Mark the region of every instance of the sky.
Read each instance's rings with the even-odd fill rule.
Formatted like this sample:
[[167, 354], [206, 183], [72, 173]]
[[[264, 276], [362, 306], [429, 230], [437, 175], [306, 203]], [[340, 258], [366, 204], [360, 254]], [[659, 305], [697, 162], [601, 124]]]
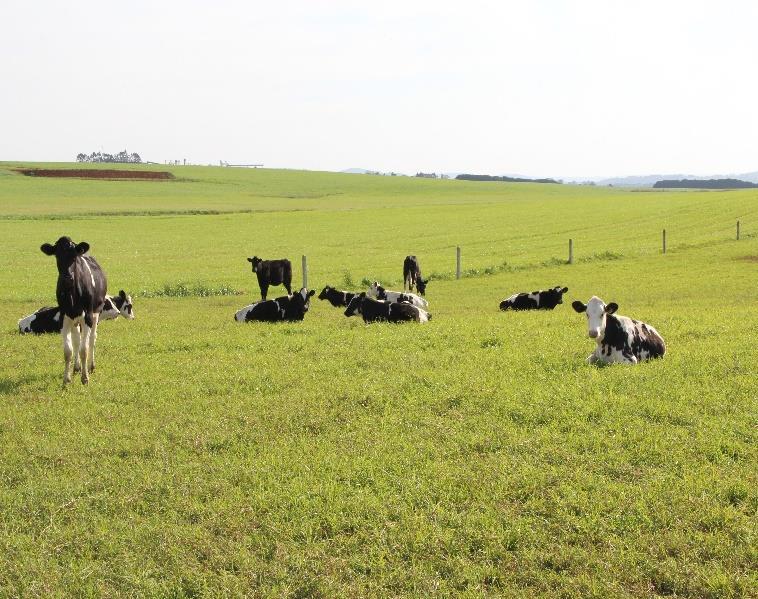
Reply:
[[669, 0], [393, 1], [372, 2], [295, 0], [257, 1], [136, 0], [129, 3], [37, 0], [5, 3], [0, 23], [0, 161], [73, 161], [79, 152], [128, 150], [154, 162], [179, 159], [196, 164], [263, 163], [266, 167], [339, 170], [355, 167], [394, 172], [458, 172], [572, 178], [662, 173], [727, 174], [758, 170], [758, 3], [754, 0]]

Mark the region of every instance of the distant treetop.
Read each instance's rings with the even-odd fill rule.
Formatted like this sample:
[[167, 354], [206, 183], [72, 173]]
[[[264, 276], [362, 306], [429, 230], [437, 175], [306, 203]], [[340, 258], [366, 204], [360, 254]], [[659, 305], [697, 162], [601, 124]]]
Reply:
[[127, 150], [123, 150], [114, 155], [109, 153], [93, 152], [91, 154], [87, 155], [83, 153], [79, 153], [76, 158], [77, 162], [102, 163], [133, 163], [137, 164], [142, 162], [141, 157], [136, 153], [129, 154]]
[[469, 174], [459, 174], [455, 178], [459, 180], [482, 181], [518, 182], [543, 183], [559, 184], [560, 182], [551, 178], [535, 179], [521, 178], [502, 176], [479, 175]]

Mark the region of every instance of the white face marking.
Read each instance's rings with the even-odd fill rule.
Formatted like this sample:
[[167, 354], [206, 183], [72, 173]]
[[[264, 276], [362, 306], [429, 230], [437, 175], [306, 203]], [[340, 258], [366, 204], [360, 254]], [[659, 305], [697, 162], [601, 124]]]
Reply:
[[31, 333], [31, 324], [36, 318], [36, 314], [33, 314], [23, 318], [18, 321], [19, 333]]
[[367, 295], [370, 297], [378, 297], [378, 289], [381, 285], [376, 281], [374, 281], [369, 287]]
[[586, 313], [588, 321], [588, 336], [600, 340], [603, 338], [605, 329], [606, 305], [600, 298], [593, 296], [587, 304]]
[[[123, 317], [129, 320], [131, 320], [135, 318], [134, 310], [132, 301], [132, 297], [130, 295], [126, 295], [126, 298], [122, 305], [120, 312]], [[127, 306], [131, 308], [130, 310], [127, 310]]]

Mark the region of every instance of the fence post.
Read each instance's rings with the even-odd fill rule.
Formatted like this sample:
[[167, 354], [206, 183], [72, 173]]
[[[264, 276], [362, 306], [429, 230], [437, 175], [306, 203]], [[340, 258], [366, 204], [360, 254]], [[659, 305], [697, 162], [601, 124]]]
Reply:
[[740, 222], [741, 221], [737, 220], [736, 225], [736, 240], [739, 240], [740, 238]]
[[662, 234], [662, 250], [665, 255], [666, 252], [666, 229], [663, 229]]
[[573, 264], [573, 239], [569, 239], [569, 251], [568, 264]]
[[461, 277], [461, 249], [458, 245], [458, 247], [456, 247], [456, 279], [460, 279]]
[[302, 263], [303, 283], [303, 287], [307, 288], [308, 275], [307, 266], [307, 259], [306, 255], [302, 255]]

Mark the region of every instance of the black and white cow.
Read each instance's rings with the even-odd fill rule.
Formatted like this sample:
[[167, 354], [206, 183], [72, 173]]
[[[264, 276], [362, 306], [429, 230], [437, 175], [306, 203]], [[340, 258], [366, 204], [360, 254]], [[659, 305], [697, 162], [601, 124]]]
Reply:
[[[23, 318], [18, 321], [19, 334], [30, 334], [60, 333], [62, 328], [61, 310], [57, 307], [43, 307], [32, 314]], [[100, 321], [117, 319], [120, 315], [129, 320], [135, 318], [131, 296], [121, 290], [118, 296], [106, 296], [103, 309], [100, 315]], [[75, 368], [78, 363], [78, 356], [75, 356]]]
[[322, 290], [318, 297], [319, 300], [328, 300], [331, 305], [335, 307], [346, 307], [350, 301], [356, 294], [356, 293], [344, 291], [340, 291], [332, 287], [327, 285]]
[[422, 323], [427, 322], [431, 319], [431, 314], [411, 303], [382, 301], [367, 297], [365, 291], [352, 299], [344, 314], [349, 317], [361, 314], [365, 323], [380, 321], [394, 322], [413, 321]]
[[619, 306], [613, 302], [606, 305], [600, 298], [593, 296], [586, 305], [579, 301], [573, 301], [572, 306], [576, 312], [586, 314], [588, 325], [588, 337], [596, 339], [597, 349], [586, 359], [589, 364], [598, 362], [609, 363], [617, 362], [634, 364], [643, 361], [664, 356], [666, 349], [664, 341], [659, 333], [651, 325], [623, 316], [614, 315]]
[[376, 281], [374, 281], [369, 288], [367, 295], [382, 301], [411, 303], [417, 307], [425, 310], [428, 306], [428, 302], [426, 299], [414, 294], [387, 290]]
[[252, 264], [252, 271], [256, 274], [260, 289], [262, 299], [266, 300], [267, 293], [269, 286], [274, 286], [283, 285], [287, 291], [288, 295], [292, 295], [291, 285], [292, 277], [292, 268], [289, 259], [271, 260], [263, 260], [255, 256], [246, 258]]
[[95, 369], [95, 347], [98, 321], [104, 305], [107, 288], [106, 276], [94, 258], [84, 255], [90, 247], [87, 242], [74, 243], [69, 237], [61, 237], [54, 245], [46, 243], [41, 246], [41, 251], [47, 255], [56, 257], [58, 272], [56, 296], [63, 318], [62, 329], [63, 346], [65, 363], [63, 384], [71, 383], [71, 365], [74, 352], [79, 353], [82, 385], [89, 382], [89, 373]]
[[419, 262], [415, 255], [409, 255], [404, 259], [403, 270], [404, 289], [413, 290], [414, 286], [420, 295], [425, 295], [425, 291], [428, 280], [424, 280], [422, 277]]
[[310, 298], [316, 293], [303, 288], [298, 292], [288, 296], [284, 296], [271, 300], [263, 300], [252, 304], [236, 312], [234, 320], [238, 322], [261, 321], [267, 322], [288, 321], [302, 321], [310, 306]]
[[553, 310], [558, 304], [562, 304], [562, 295], [568, 291], [567, 287], [557, 286], [551, 289], [535, 291], [531, 293], [522, 292], [514, 294], [502, 301], [499, 306], [501, 310], [534, 310], [538, 309]]

